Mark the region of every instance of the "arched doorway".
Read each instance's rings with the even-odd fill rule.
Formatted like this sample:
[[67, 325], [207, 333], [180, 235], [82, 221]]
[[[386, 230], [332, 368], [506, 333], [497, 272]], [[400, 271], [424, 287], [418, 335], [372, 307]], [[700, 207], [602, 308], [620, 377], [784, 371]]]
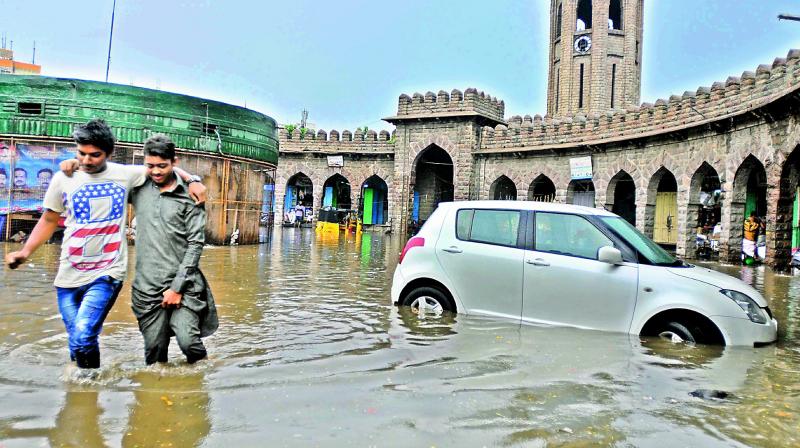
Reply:
[[636, 186], [632, 177], [626, 171], [622, 170], [611, 179], [608, 186], [606, 208], [616, 214], [625, 219], [632, 225], [636, 226]]
[[490, 197], [494, 200], [517, 200], [517, 192], [516, 187], [513, 181], [505, 175], [502, 175], [493, 182], [490, 188]]
[[[791, 264], [795, 254], [800, 251], [800, 148], [796, 148], [790, 155], [784, 163], [781, 174], [780, 187], [780, 194], [777, 209], [776, 231], [774, 232], [776, 240], [773, 247], [779, 248], [774, 255], [775, 265], [779, 268], [784, 268]], [[800, 267], [796, 261], [795, 267]], [[789, 248], [788, 252], [785, 248]]]
[[349, 181], [343, 176], [337, 173], [328, 178], [324, 184], [323, 193], [322, 207], [330, 206], [334, 208], [343, 209], [351, 209], [351, 189]]
[[386, 223], [388, 214], [388, 187], [385, 181], [377, 175], [373, 175], [366, 180], [361, 187], [361, 208], [362, 223], [366, 225], [381, 225]]
[[665, 167], [661, 167], [652, 177], [648, 186], [648, 190], [645, 223], [645, 233], [657, 243], [667, 245], [675, 245], [677, 241], [677, 182], [674, 175]]
[[551, 202], [555, 201], [556, 191], [554, 183], [548, 177], [541, 173], [529, 186], [528, 195], [528, 201]]
[[742, 163], [737, 170], [734, 179], [733, 191], [731, 207], [731, 214], [729, 248], [729, 261], [741, 261], [742, 245], [744, 227], [744, 222], [753, 212], [760, 219], [764, 219], [767, 212], [767, 180], [766, 171], [762, 163], [754, 155], [749, 155]]
[[569, 183], [567, 193], [567, 203], [594, 208], [595, 206], [595, 188], [593, 182], [590, 180], [587, 179], [583, 180], [573, 180]]
[[413, 185], [412, 220], [416, 225], [420, 225], [429, 218], [440, 202], [449, 202], [454, 200], [453, 169], [453, 161], [447, 152], [435, 145], [431, 145], [419, 155], [413, 170]]
[[686, 244], [686, 258], [693, 258], [697, 256], [698, 243], [695, 241], [702, 241], [700, 256], [709, 257], [713, 254], [712, 248], [717, 247], [720, 229], [718, 225], [721, 221], [721, 183], [717, 171], [705, 161], [693, 174], [690, 185], [689, 202], [687, 209]]
[[284, 204], [284, 213], [294, 209], [298, 205], [308, 208], [313, 208], [313, 184], [310, 178], [300, 171], [288, 179], [286, 186]]

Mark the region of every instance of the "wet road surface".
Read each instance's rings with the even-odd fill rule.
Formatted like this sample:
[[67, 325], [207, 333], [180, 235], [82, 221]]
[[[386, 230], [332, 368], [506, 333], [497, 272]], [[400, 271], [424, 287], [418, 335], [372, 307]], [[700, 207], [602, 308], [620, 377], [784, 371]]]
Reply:
[[[800, 446], [800, 277], [778, 275], [762, 267], [707, 265], [745, 280], [764, 292], [780, 325], [780, 343], [762, 348], [708, 348], [641, 340], [634, 336], [560, 328], [546, 328], [462, 315], [420, 316], [388, 305], [391, 278], [401, 246], [400, 238], [375, 234], [321, 241], [308, 229], [277, 229], [271, 245], [206, 248], [201, 265], [216, 295], [222, 326], [206, 343], [211, 359], [198, 365], [187, 366], [173, 340], [167, 366], [144, 367], [141, 337], [130, 309], [129, 281], [107, 320], [101, 340], [103, 365], [97, 378], [82, 378], [67, 363], [66, 339], [52, 285], [59, 248], [46, 245], [20, 270], [0, 272], [0, 446], [382, 446]], [[689, 394], [700, 389], [728, 391], [726, 399], [697, 398]], [[18, 246], [0, 245], [3, 254]]]

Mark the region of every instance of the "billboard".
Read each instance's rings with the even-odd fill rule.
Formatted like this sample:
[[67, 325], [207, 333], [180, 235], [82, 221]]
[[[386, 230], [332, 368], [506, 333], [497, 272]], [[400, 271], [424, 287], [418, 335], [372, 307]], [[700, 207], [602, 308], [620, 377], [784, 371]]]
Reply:
[[59, 162], [67, 159], [74, 158], [74, 147], [22, 142], [11, 143], [7, 141], [0, 141], [0, 215], [21, 212], [41, 212], [44, 195], [51, 182], [54, 173], [58, 171]]

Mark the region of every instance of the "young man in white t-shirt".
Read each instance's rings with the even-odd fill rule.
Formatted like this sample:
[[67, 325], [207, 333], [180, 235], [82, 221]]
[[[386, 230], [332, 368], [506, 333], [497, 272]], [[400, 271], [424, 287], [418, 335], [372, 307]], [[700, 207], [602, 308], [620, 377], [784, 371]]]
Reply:
[[[60, 172], [53, 177], [43, 200], [44, 211], [23, 248], [6, 256], [6, 263], [13, 269], [23, 262], [57, 230], [61, 213], [66, 215], [66, 227], [62, 244], [59, 269], [54, 282], [57, 292], [59, 309], [68, 334], [70, 355], [80, 368], [98, 368], [100, 364], [99, 336], [103, 322], [114, 303], [120, 290], [127, 271], [127, 246], [125, 238], [128, 196], [132, 189], [143, 184], [147, 178], [144, 166], [121, 165], [107, 161], [114, 149], [114, 138], [110, 128], [101, 120], [94, 120], [77, 128], [73, 134], [80, 170], [69, 177]], [[205, 187], [194, 182], [189, 188], [196, 200], [205, 200]], [[184, 172], [181, 176], [191, 180], [195, 179]]]

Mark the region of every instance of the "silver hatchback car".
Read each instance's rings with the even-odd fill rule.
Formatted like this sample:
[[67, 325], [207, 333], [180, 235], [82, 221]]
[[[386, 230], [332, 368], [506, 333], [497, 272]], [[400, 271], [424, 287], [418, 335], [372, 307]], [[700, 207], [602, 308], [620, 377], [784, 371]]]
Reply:
[[419, 232], [407, 242], [394, 275], [391, 296], [392, 303], [435, 312], [447, 311], [503, 317], [527, 322], [664, 337], [674, 340], [710, 344], [754, 346], [774, 342], [777, 337], [777, 324], [763, 296], [749, 285], [722, 273], [684, 263], [671, 255], [619, 216], [603, 210], [562, 204], [516, 201], [467, 201], [440, 204]]

